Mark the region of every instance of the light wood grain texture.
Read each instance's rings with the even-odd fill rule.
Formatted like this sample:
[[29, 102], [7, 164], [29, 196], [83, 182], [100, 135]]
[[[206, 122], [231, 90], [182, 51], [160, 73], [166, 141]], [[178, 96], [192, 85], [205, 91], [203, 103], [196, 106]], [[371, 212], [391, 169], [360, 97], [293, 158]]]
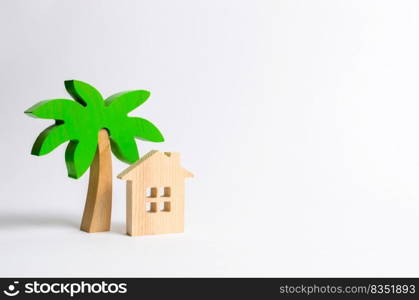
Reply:
[[97, 151], [93, 162], [90, 168], [90, 172], [88, 192], [81, 225], [81, 230], [91, 233], [92, 232], [101, 232], [110, 230], [112, 203], [112, 178], [111, 151], [108, 132], [105, 128], [99, 131]]
[[127, 180], [127, 210], [126, 214], [127, 222], [127, 234], [133, 236], [184, 232], [184, 213], [185, 179], [188, 177], [194, 177], [191, 173], [183, 168], [180, 164], [180, 154], [172, 152], [161, 152], [154, 150], [145, 155], [137, 162], [118, 175], [118, 178]]

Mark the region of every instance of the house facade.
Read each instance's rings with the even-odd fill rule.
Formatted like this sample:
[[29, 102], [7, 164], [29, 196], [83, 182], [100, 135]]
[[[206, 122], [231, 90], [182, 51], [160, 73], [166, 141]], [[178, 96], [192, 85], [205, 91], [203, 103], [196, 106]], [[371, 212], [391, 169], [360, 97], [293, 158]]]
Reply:
[[119, 178], [127, 181], [126, 196], [127, 200], [126, 207], [127, 234], [133, 236], [172, 233], [184, 232], [184, 211], [185, 179], [193, 176], [190, 172], [183, 168], [180, 163], [180, 153], [172, 152], [162, 152], [153, 150], [142, 157], [139, 161], [135, 163], [118, 175]]

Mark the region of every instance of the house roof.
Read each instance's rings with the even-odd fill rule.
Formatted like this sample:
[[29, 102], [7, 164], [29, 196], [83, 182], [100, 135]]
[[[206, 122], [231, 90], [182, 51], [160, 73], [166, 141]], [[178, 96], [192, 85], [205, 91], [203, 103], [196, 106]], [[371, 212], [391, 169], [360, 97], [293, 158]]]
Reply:
[[[143, 156], [136, 162], [120, 173], [117, 177], [121, 179], [126, 179], [127, 175], [128, 175], [147, 160], [148, 160], [153, 156], [155, 156], [160, 155], [163, 159], [167, 159], [168, 160], [173, 159], [170, 155], [175, 153], [167, 152], [163, 152], [156, 150], [152, 150]], [[184, 175], [184, 177], [193, 177], [193, 174], [187, 170], [182, 167], [179, 161], [179, 167], [182, 171]]]

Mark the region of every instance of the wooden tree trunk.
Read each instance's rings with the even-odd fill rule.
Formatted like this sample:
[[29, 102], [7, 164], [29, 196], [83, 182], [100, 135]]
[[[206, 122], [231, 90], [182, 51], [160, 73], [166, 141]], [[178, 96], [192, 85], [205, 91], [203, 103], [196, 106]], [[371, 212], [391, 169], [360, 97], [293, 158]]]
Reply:
[[99, 131], [98, 144], [98, 148], [96, 152], [94, 160], [90, 168], [89, 185], [81, 226], [81, 230], [91, 233], [98, 232], [109, 231], [111, 222], [112, 198], [112, 167], [110, 143], [108, 132], [105, 128]]

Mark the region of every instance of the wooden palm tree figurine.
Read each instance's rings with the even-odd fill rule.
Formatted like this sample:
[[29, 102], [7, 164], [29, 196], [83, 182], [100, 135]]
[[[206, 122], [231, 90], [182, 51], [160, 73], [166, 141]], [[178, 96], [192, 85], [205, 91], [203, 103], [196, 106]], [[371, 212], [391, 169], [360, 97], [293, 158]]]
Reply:
[[65, 82], [65, 88], [75, 101], [66, 99], [57, 99], [42, 101], [27, 109], [25, 113], [33, 117], [56, 120], [54, 124], [47, 128], [39, 135], [34, 144], [31, 153], [34, 155], [41, 156], [49, 153], [64, 142], [69, 142], [65, 152], [65, 159], [69, 177], [78, 179], [90, 168], [89, 186], [81, 226], [81, 230], [88, 232], [110, 231], [112, 199], [112, 171], [111, 150], [118, 159], [127, 163], [133, 163], [140, 159], [135, 138], [155, 142], [163, 142], [164, 138], [158, 128], [145, 119], [137, 117], [128, 117], [127, 114], [145, 102], [151, 93], [144, 90], [134, 90], [115, 94], [104, 100], [99, 92], [92, 86], [81, 81], [71, 80]]

